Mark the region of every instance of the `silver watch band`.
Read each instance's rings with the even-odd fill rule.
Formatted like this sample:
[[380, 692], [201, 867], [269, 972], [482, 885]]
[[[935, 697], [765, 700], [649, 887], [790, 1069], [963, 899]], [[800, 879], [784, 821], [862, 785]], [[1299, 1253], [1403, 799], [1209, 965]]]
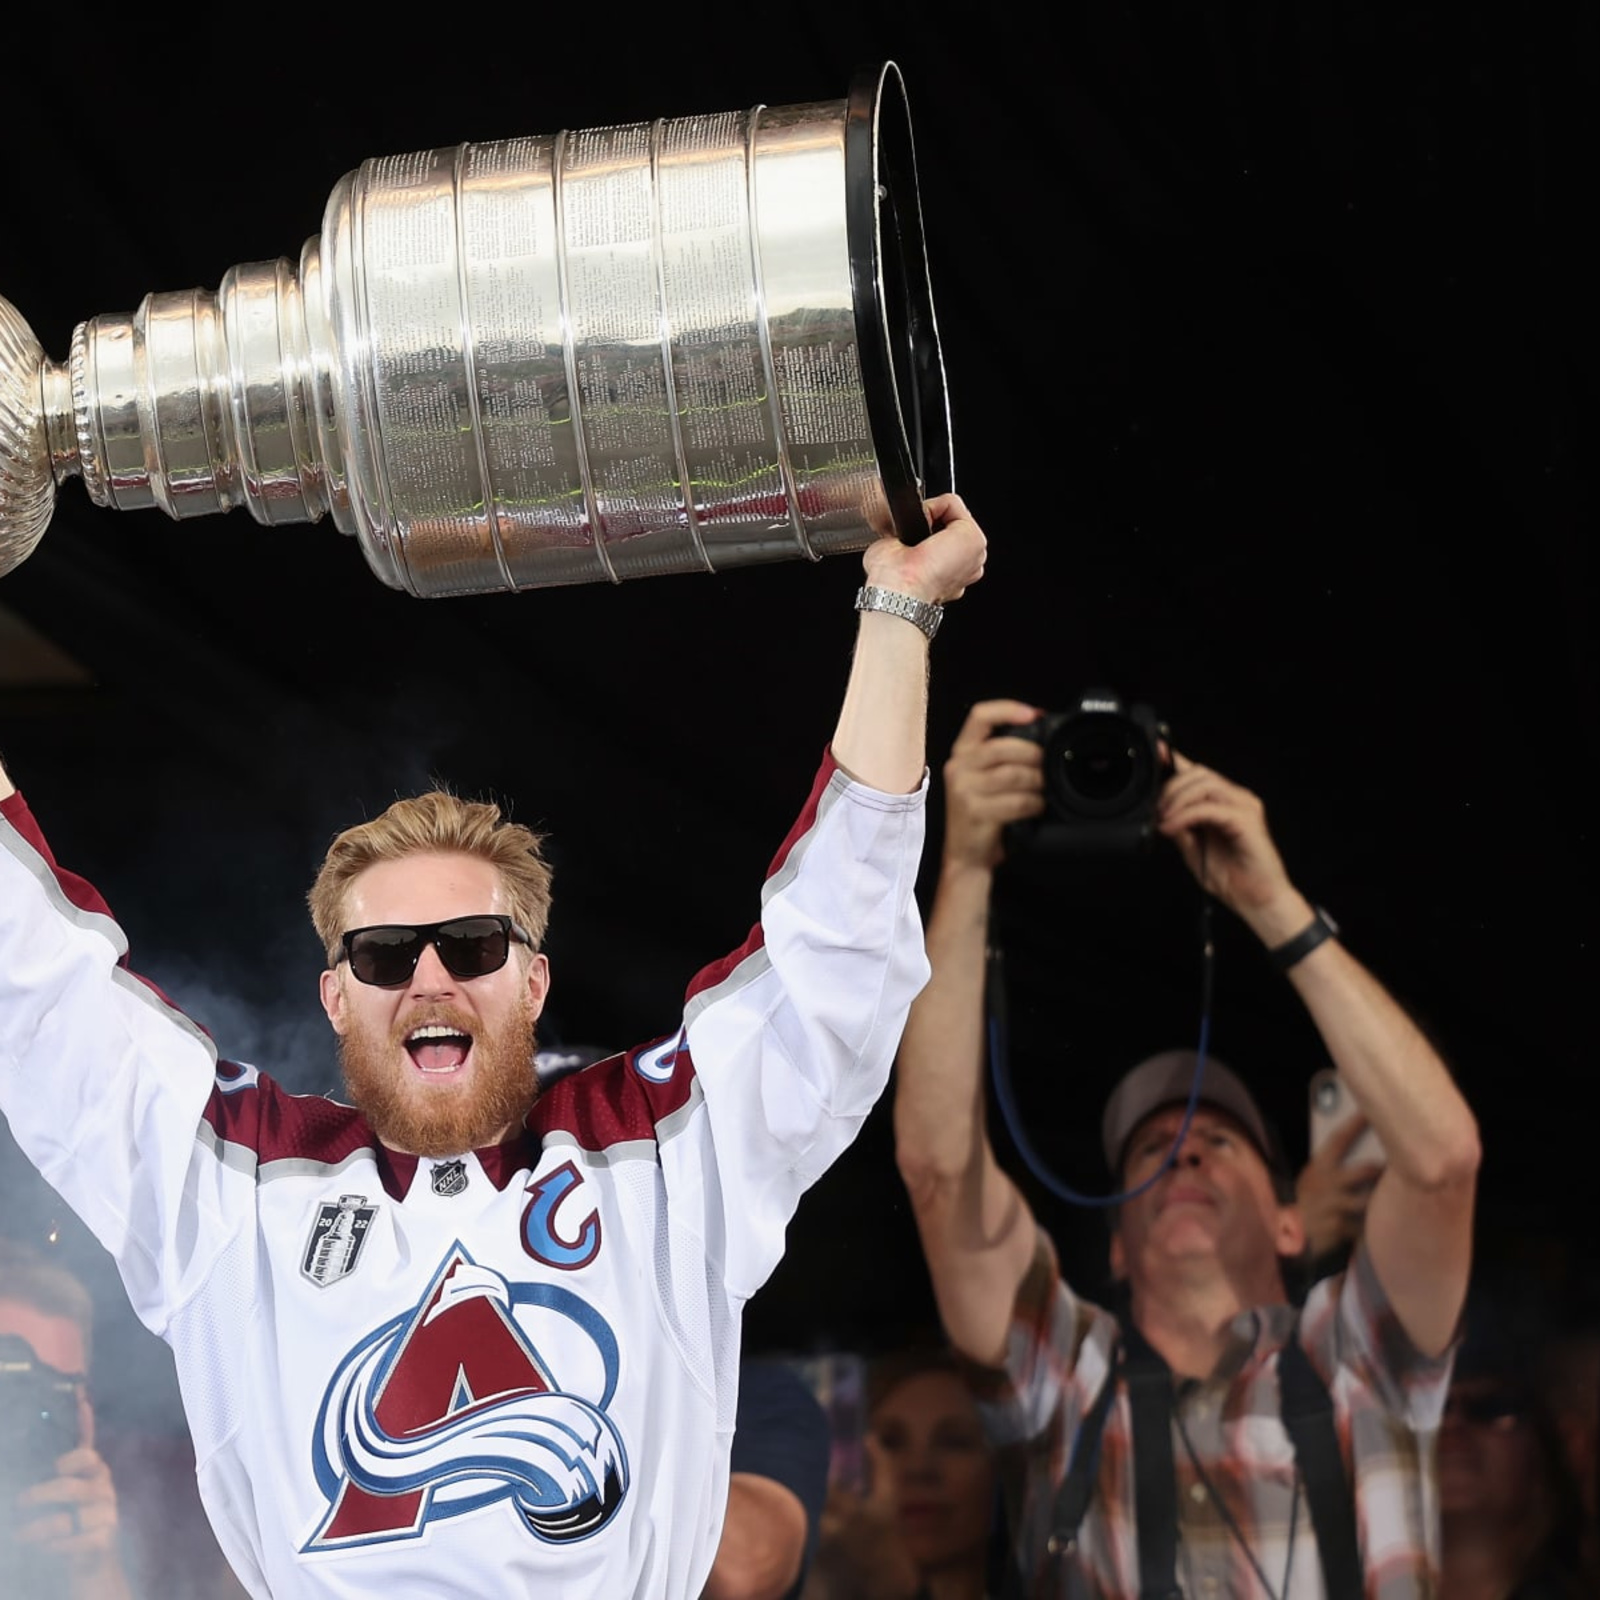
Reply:
[[937, 632], [943, 617], [942, 603], [924, 601], [909, 595], [867, 584], [858, 591], [855, 601], [856, 611], [881, 611], [901, 618], [913, 624], [931, 641]]

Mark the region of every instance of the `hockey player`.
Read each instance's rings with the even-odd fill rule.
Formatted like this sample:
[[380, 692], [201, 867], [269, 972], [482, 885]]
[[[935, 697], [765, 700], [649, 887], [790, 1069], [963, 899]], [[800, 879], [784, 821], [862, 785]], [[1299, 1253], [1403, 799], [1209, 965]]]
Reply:
[[666, 1035], [536, 1090], [531, 1056], [550, 971], [539, 948], [549, 880], [532, 835], [446, 795], [407, 800], [335, 841], [311, 897], [328, 956], [320, 997], [339, 1039], [350, 1103], [284, 1093], [264, 1070], [220, 1057], [210, 1038], [128, 968], [123, 934], [92, 887], [59, 867], [23, 799], [0, 770], [0, 1101], [19, 1145], [112, 1253], [136, 1312], [173, 1347], [207, 1512], [241, 1581], [254, 1597], [555, 1595], [693, 1600], [711, 1569], [727, 1495], [742, 1306], [772, 1271], [800, 1196], [847, 1146], [883, 1088], [907, 1009], [928, 974], [914, 889], [922, 839], [928, 646], [940, 608], [982, 575], [986, 541], [958, 498], [929, 501], [931, 534], [915, 546], [884, 538], [867, 549], [856, 652], [834, 736], [804, 811], [770, 868], [759, 921], [741, 948], [700, 972]]

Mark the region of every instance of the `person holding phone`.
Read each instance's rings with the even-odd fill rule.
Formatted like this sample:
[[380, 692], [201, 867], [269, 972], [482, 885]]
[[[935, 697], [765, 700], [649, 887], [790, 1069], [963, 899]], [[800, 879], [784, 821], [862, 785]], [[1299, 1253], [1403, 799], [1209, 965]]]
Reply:
[[1367, 1119], [1354, 1105], [1340, 1077], [1330, 1068], [1314, 1073], [1310, 1087], [1310, 1123], [1309, 1156], [1296, 1178], [1296, 1196], [1306, 1233], [1306, 1260], [1312, 1280], [1342, 1271], [1361, 1232], [1374, 1187], [1383, 1170], [1384, 1155]]
[[1302, 1308], [1291, 1304], [1282, 1265], [1304, 1251], [1305, 1227], [1248, 1085], [1215, 1061], [1206, 1062], [1192, 1119], [1186, 1105], [1197, 1074], [1193, 1055], [1152, 1058], [1126, 1073], [1103, 1109], [1103, 1151], [1125, 1199], [1116, 1212], [1110, 1252], [1118, 1303], [1094, 1306], [1062, 1279], [1054, 1246], [997, 1160], [984, 1126], [985, 962], [991, 889], [1009, 825], [1041, 814], [1045, 803], [1041, 745], [1006, 733], [1043, 715], [1025, 702], [997, 699], [973, 707], [944, 767], [946, 817], [940, 873], [927, 931], [933, 977], [913, 1006], [896, 1066], [895, 1143], [948, 1337], [987, 1372], [986, 1414], [992, 1436], [1024, 1459], [1015, 1537], [1029, 1596], [1133, 1599], [1143, 1593], [1406, 1600], [1433, 1589], [1440, 1545], [1430, 1446], [1443, 1406], [1470, 1268], [1479, 1136], [1472, 1112], [1428, 1039], [1291, 881], [1255, 794], [1176, 750], [1153, 819], [1202, 889], [1249, 926], [1309, 1012], [1327, 1050], [1387, 1152], [1348, 1271], [1315, 1285]]
[[987, 1437], [963, 1360], [947, 1348], [911, 1348], [880, 1356], [869, 1365], [865, 1447], [868, 1469], [864, 1485], [835, 1484], [829, 1493], [817, 1555], [802, 1600], [981, 1600], [1001, 1594], [1007, 1561], [999, 1504], [996, 1454]]

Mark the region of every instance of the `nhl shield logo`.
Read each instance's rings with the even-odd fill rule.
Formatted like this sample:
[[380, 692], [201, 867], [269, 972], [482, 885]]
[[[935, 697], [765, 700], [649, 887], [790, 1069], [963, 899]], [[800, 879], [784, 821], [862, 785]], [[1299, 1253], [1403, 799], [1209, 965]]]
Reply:
[[324, 1287], [350, 1274], [356, 1266], [377, 1208], [366, 1203], [365, 1195], [341, 1195], [337, 1203], [323, 1203], [318, 1208], [302, 1262], [302, 1274], [320, 1287]]
[[452, 1197], [465, 1191], [469, 1180], [465, 1161], [459, 1158], [433, 1164], [431, 1177], [432, 1189], [435, 1194], [444, 1197]]

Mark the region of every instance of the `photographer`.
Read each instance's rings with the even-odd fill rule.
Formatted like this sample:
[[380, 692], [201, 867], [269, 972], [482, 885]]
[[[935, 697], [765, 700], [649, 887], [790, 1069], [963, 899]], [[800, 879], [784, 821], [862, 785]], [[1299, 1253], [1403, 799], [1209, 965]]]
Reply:
[[1045, 754], [1038, 739], [997, 732], [1036, 724], [1042, 713], [1020, 701], [992, 700], [972, 709], [944, 769], [947, 815], [940, 880], [927, 931], [933, 978], [913, 1007], [898, 1060], [895, 1102], [897, 1158], [913, 1204], [942, 1319], [955, 1346], [988, 1371], [988, 1419], [995, 1442], [1025, 1452], [1017, 1550], [1030, 1595], [1401, 1596], [1431, 1592], [1438, 1558], [1437, 1504], [1428, 1476], [1467, 1279], [1479, 1145], [1475, 1121], [1442, 1062], [1402, 1009], [1349, 953], [1288, 877], [1255, 795], [1173, 751], [1152, 827], [1175, 845], [1200, 887], [1247, 923], [1304, 1002], [1333, 1061], [1389, 1154], [1348, 1271], [1317, 1284], [1301, 1310], [1289, 1304], [1282, 1263], [1302, 1254], [1305, 1235], [1287, 1173], [1250, 1091], [1220, 1063], [1208, 1061], [1190, 1120], [1196, 1057], [1173, 1051], [1136, 1066], [1114, 1089], [1101, 1121], [1106, 1160], [1127, 1194], [1115, 1216], [1110, 1265], [1123, 1288], [1114, 1312], [1087, 1303], [1061, 1280], [1055, 1251], [1018, 1188], [999, 1167], [984, 1129], [984, 977], [990, 896], [1010, 825], [1039, 818], [1046, 808]]
[[93, 1312], [87, 1292], [74, 1276], [17, 1242], [0, 1239], [0, 1522], [0, 1570], [6, 1574], [6, 1593], [28, 1600], [130, 1600], [131, 1592], [120, 1552], [117, 1498], [108, 1466], [94, 1448], [94, 1415], [86, 1392]]

